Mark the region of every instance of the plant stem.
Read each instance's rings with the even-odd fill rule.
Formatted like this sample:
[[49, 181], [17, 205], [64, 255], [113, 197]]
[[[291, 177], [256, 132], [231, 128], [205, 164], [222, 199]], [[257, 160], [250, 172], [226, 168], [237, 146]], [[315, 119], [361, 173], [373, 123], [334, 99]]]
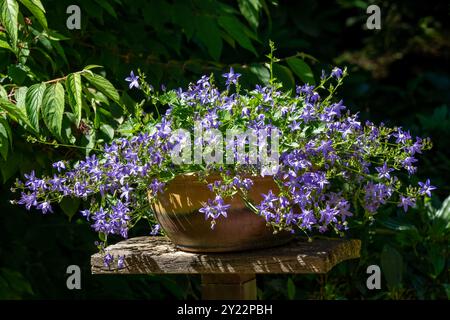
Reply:
[[67, 76], [63, 76], [63, 77], [58, 78], [43, 82], [44, 84], [48, 84], [57, 82], [61, 81], [66, 80]]
[[33, 143], [38, 143], [46, 145], [50, 145], [56, 147], [64, 147], [71, 148], [84, 149], [88, 149], [98, 151], [100, 152], [103, 151], [103, 150], [95, 148], [91, 148], [79, 146], [66, 144], [54, 143], [38, 140], [37, 139], [33, 141], [35, 142]]

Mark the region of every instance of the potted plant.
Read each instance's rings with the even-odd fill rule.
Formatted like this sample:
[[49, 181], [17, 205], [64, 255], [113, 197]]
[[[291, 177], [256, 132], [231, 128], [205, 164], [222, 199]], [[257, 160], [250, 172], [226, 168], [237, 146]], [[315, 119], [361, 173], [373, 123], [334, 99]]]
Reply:
[[308, 234], [334, 232], [343, 236], [356, 215], [370, 222], [380, 207], [388, 202], [394, 202], [405, 211], [434, 189], [429, 180], [410, 186], [411, 177], [416, 171], [416, 155], [431, 147], [429, 139], [414, 138], [400, 127], [389, 128], [383, 124], [363, 123], [343, 105], [343, 101], [335, 97], [336, 89], [342, 84], [347, 72], [336, 67], [327, 75], [323, 75], [317, 87], [306, 84], [297, 87], [295, 92], [285, 91], [272, 75], [272, 63], [277, 60], [270, 53], [270, 83], [266, 86], [257, 86], [252, 90], [242, 90], [239, 81], [240, 75], [232, 69], [224, 75], [225, 87], [221, 92], [213, 76], [205, 76], [185, 89], [157, 92], [145, 80], [144, 75], [132, 73], [126, 80], [134, 87], [142, 90], [157, 107], [157, 117], [150, 120], [143, 131], [136, 135], [124, 136], [105, 146], [103, 150], [73, 164], [62, 161], [54, 163], [55, 172], [53, 176], [36, 177], [34, 171], [25, 176], [25, 182], [17, 181], [14, 190], [22, 192], [18, 204], [41, 210], [44, 214], [52, 211], [52, 204], [68, 197], [83, 199], [86, 206], [81, 212], [100, 236], [99, 250], [103, 249], [110, 235], [128, 236], [128, 231], [141, 219], [148, 219], [154, 235], [162, 229], [182, 250], [211, 252], [241, 250], [280, 244], [289, 240], [292, 234], [303, 233]]

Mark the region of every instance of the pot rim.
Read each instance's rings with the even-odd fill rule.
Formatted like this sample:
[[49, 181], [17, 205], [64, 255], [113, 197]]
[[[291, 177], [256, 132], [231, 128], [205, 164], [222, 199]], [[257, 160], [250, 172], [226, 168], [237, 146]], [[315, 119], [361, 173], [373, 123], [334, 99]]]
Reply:
[[[204, 185], [204, 182], [199, 180], [198, 177], [197, 172], [191, 172], [189, 173], [185, 173], [176, 175], [172, 180], [168, 181], [168, 184], [178, 185], [187, 183], [194, 184], [200, 184]], [[246, 174], [241, 177], [252, 179], [253, 181], [266, 182], [270, 180], [274, 181], [273, 176], [254, 176]], [[206, 180], [209, 182], [213, 182], [221, 179], [220, 174], [216, 173], [212, 173], [205, 176]]]

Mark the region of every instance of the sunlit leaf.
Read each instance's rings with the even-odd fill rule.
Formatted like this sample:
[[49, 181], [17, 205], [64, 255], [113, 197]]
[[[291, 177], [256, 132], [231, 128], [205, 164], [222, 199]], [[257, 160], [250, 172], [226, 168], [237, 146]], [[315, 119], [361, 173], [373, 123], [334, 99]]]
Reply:
[[85, 72], [81, 74], [96, 88], [101, 92], [105, 94], [108, 98], [112, 99], [115, 103], [120, 103], [120, 97], [117, 91], [112, 84], [108, 80], [101, 76], [97, 74]]
[[5, 28], [9, 36], [13, 50], [16, 50], [17, 46], [18, 36], [18, 20], [19, 8], [18, 4], [16, 0], [2, 0], [0, 4], [0, 15], [2, 24]]
[[71, 108], [75, 116], [76, 120], [76, 125], [79, 126], [81, 120], [82, 110], [82, 90], [81, 77], [79, 73], [74, 73], [67, 76], [66, 83], [66, 88], [68, 97], [68, 101]]
[[45, 14], [45, 10], [43, 9], [42, 2], [41, 4], [39, 0], [19, 0], [31, 13], [41, 25], [43, 27], [47, 30], [48, 26], [47, 20]]
[[49, 86], [45, 90], [43, 99], [42, 110], [43, 119], [47, 127], [54, 137], [61, 139], [61, 132], [63, 116], [64, 108], [64, 88], [59, 82]]
[[31, 86], [28, 90], [26, 94], [25, 103], [25, 107], [27, 116], [32, 126], [36, 132], [39, 132], [39, 121], [40, 111], [42, 106], [43, 96], [45, 91], [46, 85], [43, 83], [37, 84]]
[[288, 60], [287, 58], [287, 63], [294, 73], [304, 82], [311, 85], [315, 85], [315, 81], [313, 73], [310, 67], [303, 60], [296, 58], [289, 58]]

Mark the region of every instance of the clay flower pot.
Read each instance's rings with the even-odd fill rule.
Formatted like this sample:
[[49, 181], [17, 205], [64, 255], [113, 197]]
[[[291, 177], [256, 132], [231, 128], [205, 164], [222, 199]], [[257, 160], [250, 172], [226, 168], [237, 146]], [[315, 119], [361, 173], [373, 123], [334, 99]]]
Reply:
[[[208, 199], [214, 199], [216, 195], [207, 188], [205, 183], [199, 181], [195, 175], [182, 175], [177, 177], [168, 184], [165, 192], [158, 196], [157, 201], [152, 204], [157, 220], [167, 235], [179, 249], [191, 252], [226, 252], [265, 248], [285, 244], [292, 238], [289, 232], [279, 232], [274, 234], [272, 227], [267, 226], [264, 218], [256, 214], [246, 207], [242, 199], [237, 195], [231, 199], [227, 199], [225, 203], [231, 205], [227, 212], [227, 218], [222, 216], [218, 218], [214, 229], [211, 229], [211, 220], [205, 220], [205, 215], [197, 211], [207, 203]], [[279, 190], [271, 176], [252, 178], [254, 184], [249, 192], [249, 198], [258, 204], [262, 199], [262, 194], [271, 191], [275, 192]], [[208, 183], [219, 180], [219, 176], [208, 176]]]

